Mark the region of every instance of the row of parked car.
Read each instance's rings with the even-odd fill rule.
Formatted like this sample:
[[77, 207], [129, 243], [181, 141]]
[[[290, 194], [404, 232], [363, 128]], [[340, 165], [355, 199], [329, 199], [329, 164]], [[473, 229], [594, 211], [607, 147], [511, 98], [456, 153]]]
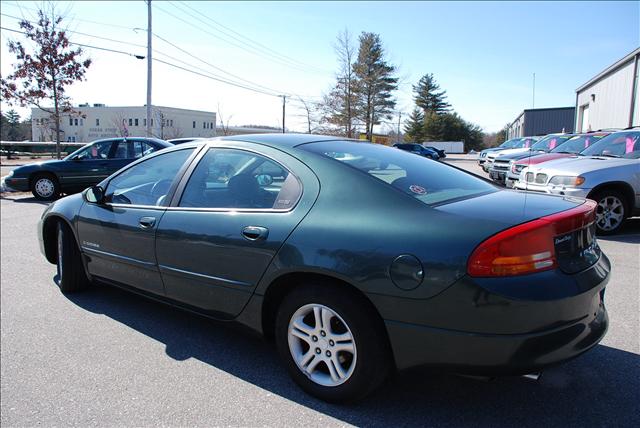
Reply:
[[596, 227], [599, 234], [612, 234], [617, 232], [628, 217], [640, 214], [640, 127], [621, 130], [602, 130], [595, 132], [572, 134], [552, 134], [542, 137], [526, 137], [509, 140], [498, 147], [483, 150], [478, 156], [478, 163], [493, 181], [514, 189], [566, 196], [573, 196], [591, 199], [597, 202], [597, 212]]
[[52, 160], [32, 163], [15, 168], [4, 180], [4, 186], [11, 190], [20, 191], [31, 191], [36, 199], [49, 201], [57, 198], [63, 193], [67, 194], [79, 192], [86, 188], [96, 184], [128, 164], [142, 157], [157, 151], [174, 145], [192, 141], [196, 138], [183, 138], [166, 141], [154, 138], [130, 137], [97, 140], [79, 149], [60, 160]]

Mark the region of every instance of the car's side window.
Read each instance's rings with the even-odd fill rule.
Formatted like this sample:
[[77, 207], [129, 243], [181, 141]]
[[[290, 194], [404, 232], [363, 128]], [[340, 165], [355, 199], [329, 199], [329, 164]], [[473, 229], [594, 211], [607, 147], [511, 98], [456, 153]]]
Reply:
[[113, 178], [108, 184], [105, 194], [107, 203], [152, 206], [164, 206], [169, 202], [165, 200], [170, 187], [178, 172], [194, 149], [190, 148], [162, 154], [132, 166]]
[[108, 159], [109, 153], [113, 143], [113, 141], [104, 141], [102, 142], [94, 143], [80, 152], [75, 156], [75, 159], [82, 160], [104, 160]]
[[198, 208], [242, 209], [266, 209], [287, 210], [295, 206], [302, 192], [301, 184], [296, 177], [283, 166], [270, 159], [256, 153], [233, 149], [210, 149], [201, 160], [193, 172], [185, 188], [179, 204], [181, 207]]
[[132, 153], [130, 157], [137, 159], [145, 156], [156, 151], [156, 147], [146, 142], [142, 141], [131, 141], [132, 147]]
[[129, 155], [131, 142], [125, 140], [121, 140], [121, 141], [116, 142], [116, 146], [114, 151], [113, 152], [112, 159], [128, 159], [133, 157]]

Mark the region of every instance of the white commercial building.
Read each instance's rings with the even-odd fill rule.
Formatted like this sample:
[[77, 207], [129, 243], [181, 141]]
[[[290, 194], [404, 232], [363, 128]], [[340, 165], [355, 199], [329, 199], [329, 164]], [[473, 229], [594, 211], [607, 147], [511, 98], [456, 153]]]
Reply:
[[576, 90], [576, 116], [575, 129], [579, 132], [611, 128], [625, 128], [633, 126], [640, 126], [640, 109], [638, 105], [640, 96], [638, 80], [640, 53], [640, 47], [595, 76]]
[[[81, 104], [70, 111], [62, 115], [60, 123], [62, 141], [73, 142], [88, 142], [104, 138], [128, 136], [146, 136], [146, 106], [134, 106], [112, 107], [101, 104]], [[216, 137], [216, 113], [204, 111], [182, 109], [169, 107], [153, 106], [151, 124], [153, 137], [164, 139], [187, 137]], [[32, 108], [32, 141], [55, 141], [55, 124], [50, 114], [37, 108]]]

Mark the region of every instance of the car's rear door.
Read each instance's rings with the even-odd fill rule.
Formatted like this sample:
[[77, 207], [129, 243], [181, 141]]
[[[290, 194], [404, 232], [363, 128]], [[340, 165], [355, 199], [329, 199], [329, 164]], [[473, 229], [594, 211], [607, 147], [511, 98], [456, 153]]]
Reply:
[[277, 251], [282, 247], [288, 236], [311, 208], [319, 192], [319, 183], [311, 170], [298, 160], [276, 149], [249, 143], [233, 143], [223, 147], [212, 147], [204, 151], [184, 177], [171, 204], [159, 223], [156, 241], [156, 253], [167, 296], [217, 317], [228, 318], [236, 316], [243, 308]]
[[156, 261], [155, 250], [156, 230], [168, 203], [166, 195], [172, 193], [172, 183], [176, 184], [190, 157], [194, 155], [195, 148], [188, 148], [158, 155], [131, 166], [111, 179], [106, 186], [104, 203], [85, 203], [80, 211], [77, 222], [77, 230], [82, 251], [87, 255], [87, 265], [90, 274], [97, 277], [144, 290], [159, 295], [164, 295], [164, 289]]

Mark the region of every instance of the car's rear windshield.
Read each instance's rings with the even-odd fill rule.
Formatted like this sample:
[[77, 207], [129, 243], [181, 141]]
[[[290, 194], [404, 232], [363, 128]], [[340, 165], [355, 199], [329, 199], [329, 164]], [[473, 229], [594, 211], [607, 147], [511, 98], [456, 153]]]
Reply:
[[556, 153], [578, 153], [589, 147], [607, 134], [594, 134], [592, 135], [579, 135], [572, 137], [562, 144], [551, 150], [551, 152]]
[[517, 139], [512, 139], [504, 142], [498, 147], [510, 149], [513, 148], [523, 147], [525, 139], [523, 138], [515, 138]]
[[636, 131], [626, 131], [613, 133], [603, 138], [580, 153], [587, 156], [607, 156], [616, 157], [637, 158], [640, 153], [640, 132]]
[[398, 149], [378, 144], [347, 141], [331, 141], [303, 144], [299, 148], [328, 157], [361, 171], [429, 205], [435, 205], [497, 191], [496, 187], [472, 175], [442, 163]]
[[561, 145], [568, 140], [571, 136], [566, 135], [562, 136], [556, 135], [549, 135], [536, 142], [532, 147], [533, 150], [551, 151]]

